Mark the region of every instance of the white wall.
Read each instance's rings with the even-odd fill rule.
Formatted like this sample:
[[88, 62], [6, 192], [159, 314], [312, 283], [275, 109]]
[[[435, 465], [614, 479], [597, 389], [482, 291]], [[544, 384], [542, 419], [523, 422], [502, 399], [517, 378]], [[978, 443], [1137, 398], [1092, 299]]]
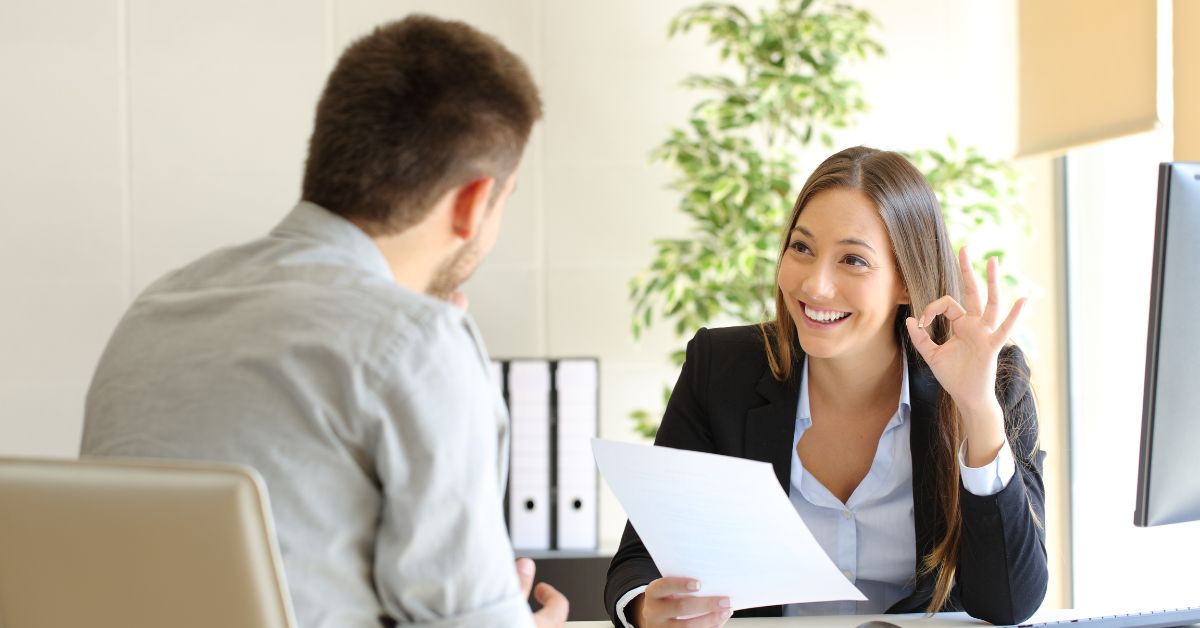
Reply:
[[97, 354], [126, 302], [125, 250], [127, 239], [125, 144], [121, 24], [117, 3], [78, 2], [67, 5], [44, 4], [33, 10], [21, 3], [0, 3], [0, 77], [4, 77], [4, 97], [0, 99], [0, 188], [5, 196], [0, 221], [0, 284], [3, 290], [0, 312], [0, 453], [67, 454], [75, 449], [79, 432], [81, 398]]
[[[61, 0], [0, 4], [0, 71], [7, 95], [0, 102], [0, 183], [6, 195], [0, 219], [0, 454], [74, 455], [77, 446], [83, 395], [102, 346], [128, 301], [155, 277], [215, 247], [257, 237], [283, 216], [297, 197], [312, 112], [326, 73], [344, 45], [376, 24], [417, 10], [468, 21], [498, 37], [527, 60], [543, 91], [547, 117], [534, 133], [497, 249], [468, 286], [475, 315], [495, 356], [598, 356], [602, 366], [602, 436], [632, 440], [628, 411], [656, 405], [662, 385], [675, 379], [665, 355], [682, 343], [658, 326], [639, 345], [630, 339], [627, 281], [650, 260], [652, 238], [687, 233], [667, 184], [673, 173], [648, 161], [648, 154], [698, 98], [676, 86], [686, 75], [718, 67], [699, 33], [668, 41], [666, 25], [686, 0], [584, 2], [543, 0], [278, 0], [187, 2], [176, 0]], [[881, 19], [888, 57], [857, 69], [873, 111], [837, 142], [903, 149], [940, 145], [948, 133], [1000, 156], [1011, 152], [1015, 134], [1015, 2], [870, 0], [858, 3]], [[615, 547], [624, 519], [619, 507], [606, 490], [601, 505], [603, 546]], [[814, 150], [808, 169], [826, 155]]]

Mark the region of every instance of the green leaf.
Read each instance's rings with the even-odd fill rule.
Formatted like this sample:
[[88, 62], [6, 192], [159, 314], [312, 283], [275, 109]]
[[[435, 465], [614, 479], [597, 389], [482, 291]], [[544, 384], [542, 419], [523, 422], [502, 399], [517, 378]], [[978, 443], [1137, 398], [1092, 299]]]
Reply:
[[[876, 22], [870, 13], [841, 4], [801, 0], [780, 0], [778, 4], [761, 5], [751, 14], [731, 3], [701, 2], [681, 10], [669, 23], [669, 37], [695, 29], [703, 31], [714, 56], [729, 60], [732, 71], [689, 76], [682, 83], [699, 96], [681, 127], [668, 130], [665, 139], [649, 153], [653, 162], [664, 164], [676, 173], [668, 185], [678, 195], [677, 208], [692, 223], [688, 233], [677, 238], [656, 240], [654, 256], [629, 285], [629, 298], [634, 304], [632, 327], [635, 338], [657, 320], [667, 324], [680, 339], [691, 336], [699, 326], [760, 319], [773, 308], [773, 278], [781, 231], [790, 213], [794, 187], [813, 164], [798, 160], [805, 147], [816, 140], [832, 143], [832, 129], [851, 127], [867, 106], [860, 86], [849, 70], [853, 63], [884, 50], [875, 38]], [[637, 416], [639, 432], [653, 434], [652, 413], [644, 412]], [[955, 192], [948, 194], [977, 204], [1008, 205], [1002, 200], [987, 200]], [[670, 354], [676, 366], [684, 359], [682, 350]], [[1001, 175], [982, 176], [1000, 188]], [[938, 189], [939, 200], [949, 193]], [[671, 389], [664, 389], [664, 403]]]
[[710, 201], [714, 204], [719, 203], [723, 200], [733, 191], [736, 184], [735, 180], [731, 178], [721, 178], [716, 181], [710, 195]]

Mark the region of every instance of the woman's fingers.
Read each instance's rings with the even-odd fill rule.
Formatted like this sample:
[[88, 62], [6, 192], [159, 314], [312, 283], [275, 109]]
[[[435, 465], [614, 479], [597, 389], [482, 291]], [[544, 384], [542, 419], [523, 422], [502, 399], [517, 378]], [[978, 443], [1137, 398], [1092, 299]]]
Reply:
[[962, 246], [959, 251], [959, 259], [960, 271], [963, 282], [963, 305], [966, 311], [974, 315], [981, 315], [983, 311], [983, 305], [979, 287], [978, 279], [971, 267], [966, 246]]
[[[939, 345], [934, 342], [925, 328], [939, 315], [944, 315], [952, 324], [969, 315], [967, 311], [950, 296], [946, 295], [929, 304], [919, 320], [909, 317], [906, 321], [910, 336], [921, 355], [928, 360]], [[994, 321], [989, 322], [987, 317], [996, 317], [995, 313], [989, 311], [980, 319], [984, 326], [983, 330], [996, 346], [1002, 345], [1007, 339], [1016, 323], [1027, 300], [1023, 297], [1017, 300], [1002, 323], [996, 328]], [[989, 300], [988, 310], [998, 309], [996, 299]], [[998, 287], [989, 287], [989, 293], [998, 292]], [[955, 326], [956, 334], [964, 331]]]
[[677, 577], [663, 577], [653, 581], [647, 586], [646, 593], [647, 597], [654, 598], [663, 598], [675, 595], [693, 594], [700, 590], [700, 581], [691, 578]]
[[1022, 297], [1015, 302], [1008, 315], [1004, 321], [997, 330], [996, 334], [1000, 343], [1005, 342], [1014, 327], [1027, 300], [1026, 298]]
[[983, 319], [985, 324], [989, 327], [995, 328], [997, 322], [1000, 305], [1000, 294], [998, 282], [998, 262], [997, 257], [993, 256], [988, 258], [987, 263], [987, 278], [988, 300], [983, 312]]
[[725, 597], [712, 597], [682, 596], [665, 601], [664, 607], [668, 612], [668, 617], [675, 619], [682, 618], [688, 618], [711, 614], [715, 617], [728, 610], [730, 605], [729, 599]]
[[700, 587], [698, 581], [688, 578], [660, 578], [647, 585], [640, 615], [652, 626], [668, 623], [672, 626], [720, 626], [731, 614], [729, 597], [720, 596], [695, 596]]
[[729, 618], [732, 614], [727, 610], [719, 612], [715, 611], [686, 619], [677, 619], [670, 622], [671, 628], [718, 628], [723, 625]]
[[920, 327], [924, 327], [932, 323], [935, 318], [939, 315], [944, 315], [949, 321], [954, 322], [966, 315], [967, 310], [952, 297], [948, 295], [944, 295], [931, 303], [927, 306], [918, 322]]
[[919, 326], [916, 318], [908, 317], [905, 322], [914, 347], [926, 362], [930, 362], [938, 347], [929, 335], [927, 330]]

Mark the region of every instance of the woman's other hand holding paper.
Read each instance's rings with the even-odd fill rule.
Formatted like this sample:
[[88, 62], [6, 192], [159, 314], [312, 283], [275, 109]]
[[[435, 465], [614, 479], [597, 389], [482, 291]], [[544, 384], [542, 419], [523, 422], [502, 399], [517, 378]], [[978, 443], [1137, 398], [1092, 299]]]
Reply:
[[729, 598], [718, 596], [700, 596], [695, 594], [700, 590], [700, 582], [691, 578], [665, 577], [651, 582], [645, 591], [631, 602], [626, 616], [635, 618], [637, 628], [656, 628], [664, 626], [683, 628], [706, 628], [723, 626], [732, 614]]

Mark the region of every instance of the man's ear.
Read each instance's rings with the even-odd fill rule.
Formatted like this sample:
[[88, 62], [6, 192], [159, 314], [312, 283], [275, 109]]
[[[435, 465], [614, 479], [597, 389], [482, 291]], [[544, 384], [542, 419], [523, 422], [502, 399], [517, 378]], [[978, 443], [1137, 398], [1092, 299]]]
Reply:
[[477, 231], [487, 212], [495, 183], [495, 179], [490, 177], [481, 177], [470, 181], [459, 187], [454, 193], [452, 219], [452, 227], [455, 235], [465, 240], [472, 238]]

